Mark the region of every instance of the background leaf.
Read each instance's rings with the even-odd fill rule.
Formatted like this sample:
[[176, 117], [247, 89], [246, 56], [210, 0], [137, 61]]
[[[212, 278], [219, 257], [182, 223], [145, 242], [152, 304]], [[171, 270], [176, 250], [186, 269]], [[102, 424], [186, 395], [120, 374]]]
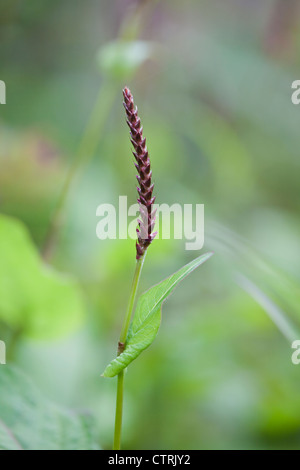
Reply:
[[59, 336], [72, 330], [81, 323], [83, 316], [83, 301], [76, 282], [69, 277], [57, 273], [49, 267], [43, 264], [24, 225], [17, 220], [1, 215], [0, 222], [0, 319], [13, 328], [21, 331], [28, 336], [42, 338], [50, 338]]
[[149, 290], [141, 296], [138, 302], [133, 320], [127, 337], [125, 351], [110, 363], [103, 374], [104, 377], [113, 377], [119, 373], [131, 363], [135, 359], [148, 347], [152, 344], [157, 334], [161, 320], [161, 308], [163, 303], [172, 292], [178, 284], [183, 279], [212, 256], [212, 253], [207, 253], [197, 258], [182, 268], [174, 274]]
[[89, 416], [80, 415], [61, 408], [45, 400], [40, 393], [23, 374], [16, 369], [8, 366], [2, 366], [0, 372], [0, 450], [97, 450], [98, 448], [93, 437], [91, 421]]

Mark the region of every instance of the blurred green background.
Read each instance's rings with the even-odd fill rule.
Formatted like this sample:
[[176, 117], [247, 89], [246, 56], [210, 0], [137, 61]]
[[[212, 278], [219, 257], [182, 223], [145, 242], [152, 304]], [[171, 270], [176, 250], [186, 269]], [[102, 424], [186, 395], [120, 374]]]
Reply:
[[[104, 449], [112, 446], [116, 381], [99, 377], [107, 363], [113, 358], [135, 264], [135, 248], [133, 240], [98, 240], [96, 236], [96, 208], [103, 203], [117, 204], [119, 195], [128, 195], [129, 204], [136, 202], [135, 175], [120, 92], [125, 84], [131, 88], [140, 111], [149, 147], [158, 203], [205, 203], [205, 246], [201, 252], [213, 250], [216, 255], [184, 282], [164, 306], [162, 326], [157, 340], [127, 371], [123, 447], [129, 449], [298, 449], [300, 438], [300, 367], [291, 363], [291, 341], [300, 339], [299, 158], [299, 131], [300, 109], [291, 103], [291, 83], [299, 78], [300, 34], [300, 12], [298, 0], [176, 0], [146, 1], [2, 0], [0, 8], [0, 77], [7, 85], [7, 104], [0, 107], [0, 338], [7, 343], [7, 362], [23, 370], [47, 398], [65, 407], [93, 415], [97, 441]], [[185, 251], [185, 240], [156, 240], [149, 250], [140, 287], [142, 292], [197, 256], [199, 252]], [[45, 266], [38, 257], [68, 174], [72, 176], [65, 202], [59, 238], [52, 240], [52, 255]]]

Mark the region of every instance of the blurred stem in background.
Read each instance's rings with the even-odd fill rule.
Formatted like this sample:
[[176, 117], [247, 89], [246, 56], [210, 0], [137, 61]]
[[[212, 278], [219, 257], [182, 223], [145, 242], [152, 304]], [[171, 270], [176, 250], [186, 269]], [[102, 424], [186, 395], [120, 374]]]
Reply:
[[119, 38], [126, 41], [132, 41], [138, 38], [144, 26], [144, 19], [150, 15], [155, 3], [158, 3], [159, 0], [137, 0], [136, 5], [132, 5], [128, 10], [128, 12], [123, 21], [120, 27]]
[[[100, 140], [107, 117], [112, 107], [119, 88], [111, 76], [105, 77], [89, 121], [87, 125], [76, 156], [73, 161], [67, 175], [49, 224], [41, 252], [43, 260], [50, 261], [56, 248], [61, 227], [62, 227], [64, 211], [68, 196], [74, 183], [80, 172], [88, 163], [94, 155]], [[146, 7], [153, 8], [157, 1], [141, 0], [136, 5], [131, 7], [121, 24], [118, 37], [120, 41], [134, 41], [138, 36], [143, 27], [143, 23], [144, 18], [148, 17], [149, 11]]]
[[59, 232], [62, 225], [64, 208], [72, 185], [82, 169], [89, 161], [95, 153], [107, 116], [113, 104], [116, 93], [116, 88], [107, 79], [103, 84], [101, 88], [93, 111], [80, 144], [77, 155], [70, 168], [61, 192], [48, 229], [42, 251], [42, 255], [46, 262], [50, 260], [58, 240]]
[[[128, 331], [136, 297], [139, 282], [145, 258], [146, 253], [141, 259], [137, 260], [136, 265], [134, 276], [129, 299], [127, 310], [124, 319], [121, 331], [118, 350], [118, 356], [122, 353], [124, 349]], [[117, 394], [116, 405], [115, 426], [114, 441], [113, 450], [120, 450], [121, 446], [121, 432], [122, 428], [123, 406], [124, 377], [124, 369], [118, 375]]]

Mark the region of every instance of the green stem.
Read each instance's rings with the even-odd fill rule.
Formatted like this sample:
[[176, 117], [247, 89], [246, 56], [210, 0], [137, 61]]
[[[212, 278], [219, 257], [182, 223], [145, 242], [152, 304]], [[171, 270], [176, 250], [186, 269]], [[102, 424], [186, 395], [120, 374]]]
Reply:
[[130, 296], [126, 313], [123, 323], [120, 336], [120, 343], [126, 344], [125, 343], [130, 323], [132, 313], [139, 281], [141, 273], [145, 258], [145, 254], [140, 260], [137, 260], [136, 265], [134, 276], [131, 289]]
[[116, 87], [113, 87], [110, 82], [105, 81], [100, 90], [91, 116], [87, 125], [76, 156], [69, 170], [49, 225], [42, 251], [43, 258], [49, 260], [55, 247], [57, 239], [62, 222], [63, 214], [65, 205], [72, 186], [80, 171], [88, 162], [93, 156], [95, 152], [109, 112], [112, 106], [116, 93]]
[[[125, 317], [124, 319], [120, 336], [118, 351], [118, 356], [122, 353], [124, 349], [131, 318], [135, 301], [137, 291], [142, 268], [144, 263], [145, 255], [139, 260], [137, 260], [135, 271], [130, 294], [128, 305]], [[113, 450], [120, 450], [121, 446], [121, 432], [122, 428], [123, 406], [124, 375], [124, 371], [122, 371], [118, 374], [117, 393], [116, 405], [115, 426], [114, 441]]]
[[117, 383], [117, 391], [116, 406], [115, 425], [114, 442], [113, 446], [113, 450], [120, 450], [121, 448], [121, 436], [123, 416], [123, 403], [124, 381], [124, 371], [122, 371], [118, 374]]

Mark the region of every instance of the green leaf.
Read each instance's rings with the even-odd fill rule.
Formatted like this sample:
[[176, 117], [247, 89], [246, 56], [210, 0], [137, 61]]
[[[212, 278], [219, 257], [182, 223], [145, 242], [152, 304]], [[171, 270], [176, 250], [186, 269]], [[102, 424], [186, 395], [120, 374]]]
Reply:
[[0, 319], [13, 328], [21, 331], [28, 336], [39, 338], [51, 338], [60, 336], [73, 330], [82, 322], [84, 309], [82, 297], [76, 282], [67, 276], [57, 273], [49, 267], [43, 264], [25, 226], [17, 220], [1, 215], [0, 220]]
[[153, 46], [151, 43], [144, 41], [123, 41], [119, 40], [110, 43], [104, 46], [100, 51], [98, 57], [98, 63], [101, 71], [111, 77], [121, 79], [129, 79], [141, 65], [153, 55]]
[[0, 366], [0, 450], [98, 450], [94, 437], [91, 420], [87, 414], [82, 416], [68, 410], [63, 409], [45, 400], [42, 395], [22, 373], [16, 369], [9, 366]]
[[117, 375], [142, 353], [141, 352], [150, 346], [154, 340], [160, 327], [161, 319], [161, 312], [162, 304], [172, 292], [178, 284], [181, 281], [193, 271], [211, 257], [213, 253], [207, 253], [197, 258], [185, 266], [165, 280], [153, 287], [141, 296], [138, 301], [134, 317], [127, 338], [124, 352], [110, 363], [105, 370], [103, 374], [104, 377], [113, 377]]

